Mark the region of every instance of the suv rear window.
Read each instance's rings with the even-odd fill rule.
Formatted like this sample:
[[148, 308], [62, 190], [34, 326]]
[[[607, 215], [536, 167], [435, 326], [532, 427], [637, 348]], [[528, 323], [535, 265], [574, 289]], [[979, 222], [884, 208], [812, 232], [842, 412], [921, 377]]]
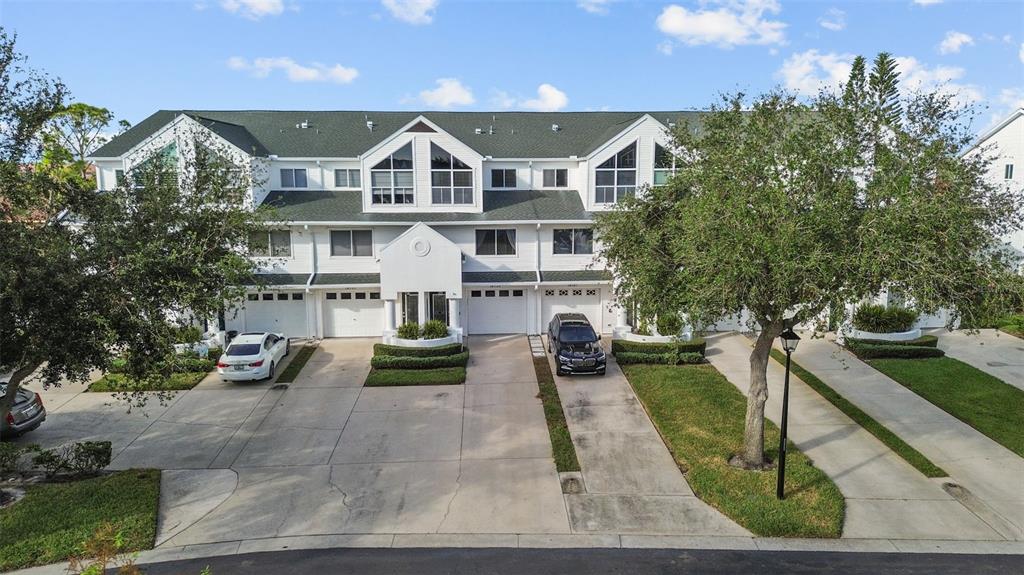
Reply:
[[246, 356], [259, 354], [261, 348], [260, 344], [234, 344], [229, 346], [226, 352], [226, 355], [231, 356]]
[[591, 326], [579, 324], [563, 324], [558, 333], [558, 340], [565, 343], [585, 343], [597, 341], [597, 337]]

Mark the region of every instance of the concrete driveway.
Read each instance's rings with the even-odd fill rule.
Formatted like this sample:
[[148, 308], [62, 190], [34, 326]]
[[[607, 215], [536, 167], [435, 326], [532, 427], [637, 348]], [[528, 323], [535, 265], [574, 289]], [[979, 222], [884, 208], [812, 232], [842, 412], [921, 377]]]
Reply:
[[1014, 336], [991, 329], [983, 329], [972, 335], [962, 331], [932, 330], [927, 333], [938, 336], [938, 346], [949, 356], [969, 364], [1024, 391], [1024, 341]]

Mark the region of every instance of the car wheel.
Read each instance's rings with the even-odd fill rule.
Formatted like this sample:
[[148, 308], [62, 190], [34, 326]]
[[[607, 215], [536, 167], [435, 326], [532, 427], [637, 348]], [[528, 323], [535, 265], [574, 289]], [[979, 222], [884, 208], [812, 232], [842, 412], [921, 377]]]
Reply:
[[606, 374], [606, 370], [600, 370], [596, 372], [599, 376], [603, 376]]
[[290, 342], [287, 342], [286, 345], [284, 356], [287, 357], [290, 353]]
[[275, 375], [275, 363], [271, 361], [269, 368], [268, 375], [268, 379], [273, 379]]

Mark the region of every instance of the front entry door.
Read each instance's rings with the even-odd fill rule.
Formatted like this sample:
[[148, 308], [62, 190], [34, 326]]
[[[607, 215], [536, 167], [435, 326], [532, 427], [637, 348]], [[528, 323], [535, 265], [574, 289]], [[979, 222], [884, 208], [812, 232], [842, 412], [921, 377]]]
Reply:
[[419, 299], [419, 293], [415, 292], [406, 292], [402, 294], [403, 308], [403, 323], [419, 323], [418, 313], [419, 309], [418, 305]]
[[428, 292], [428, 319], [433, 320], [438, 320], [448, 325], [448, 310], [446, 292]]

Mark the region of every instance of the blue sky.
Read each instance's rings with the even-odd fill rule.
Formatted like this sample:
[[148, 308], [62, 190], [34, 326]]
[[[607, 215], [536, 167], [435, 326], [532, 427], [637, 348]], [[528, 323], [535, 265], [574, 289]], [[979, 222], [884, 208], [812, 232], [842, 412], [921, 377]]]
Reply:
[[134, 123], [160, 108], [225, 109], [293, 109], [638, 110], [702, 108], [723, 91], [761, 92], [778, 85], [806, 93], [844, 78], [852, 55], [888, 51], [897, 56], [908, 84], [954, 90], [962, 100], [986, 106], [979, 128], [1024, 102], [1024, 3], [909, 0], [871, 2], [756, 0], [692, 1], [566, 0], [547, 2], [479, 2], [447, 0], [392, 0], [337, 3], [307, 0], [205, 0], [112, 2], [0, 0], [0, 25], [18, 34], [18, 46], [31, 64], [63, 79], [77, 100], [103, 106]]

